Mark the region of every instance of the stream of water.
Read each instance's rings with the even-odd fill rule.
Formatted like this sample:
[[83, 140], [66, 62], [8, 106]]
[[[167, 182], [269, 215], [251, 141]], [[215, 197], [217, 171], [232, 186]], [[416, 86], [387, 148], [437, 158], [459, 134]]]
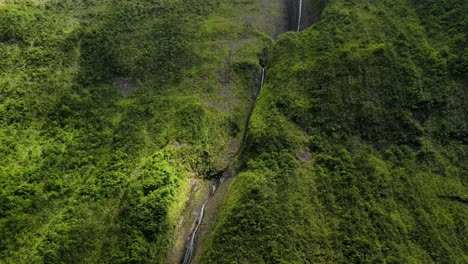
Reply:
[[265, 78], [265, 69], [266, 68], [262, 67], [262, 71], [261, 82], [260, 87], [257, 93], [257, 95], [258, 95], [263, 87]]
[[194, 255], [194, 247], [196, 235], [203, 218], [205, 211], [206, 206], [209, 201], [209, 198], [203, 205], [200, 210], [199, 216], [198, 217], [196, 221], [196, 225], [192, 233], [189, 237], [188, 239], [188, 243], [185, 254], [184, 255], [183, 264], [187, 264], [191, 263], [193, 255]]
[[[194, 229], [190, 235], [187, 240], [185, 252], [181, 263], [186, 264], [190, 264], [192, 261], [195, 254], [195, 248], [197, 232], [203, 220], [204, 215], [206, 207], [222, 183], [225, 177], [227, 177], [231, 168], [231, 164], [223, 174], [221, 178], [216, 181], [212, 187], [212, 190], [208, 199], [204, 203], [201, 208], [198, 216], [196, 220]], [[262, 89], [264, 85], [265, 79], [266, 71], [264, 67], [262, 67], [261, 72], [261, 81], [259, 86], [257, 90], [255, 91], [252, 106], [250, 110], [246, 121], [246, 125], [242, 142], [238, 153], [242, 152], [243, 145], [245, 145], [246, 135], [248, 128], [249, 121], [255, 107], [256, 100]], [[301, 31], [302, 14], [303, 4], [303, 0], [299, 0], [299, 9], [297, 25], [297, 31]]]
[[301, 27], [302, 12], [303, 0], [299, 0], [299, 11], [298, 18], [297, 31], [300, 31]]
[[[219, 186], [223, 182], [225, 177], [227, 177], [231, 168], [232, 162], [224, 173], [222, 177], [217, 181], [213, 184], [211, 193], [208, 199], [204, 203], [201, 208], [198, 215], [194, 229], [190, 235], [187, 240], [185, 252], [181, 263], [186, 264], [190, 264], [195, 254], [195, 248], [197, 232], [202, 222], [205, 212], [206, 207], [208, 203], [212, 198], [216, 192]], [[246, 129], [244, 132], [244, 136], [243, 145], [245, 140], [245, 135], [247, 132], [247, 126], [255, 105], [255, 101], [260, 92], [263, 87], [265, 79], [266, 71], [264, 67], [262, 67], [261, 74], [261, 80], [260, 85], [257, 90], [254, 94], [255, 98], [248, 117], [246, 125]]]

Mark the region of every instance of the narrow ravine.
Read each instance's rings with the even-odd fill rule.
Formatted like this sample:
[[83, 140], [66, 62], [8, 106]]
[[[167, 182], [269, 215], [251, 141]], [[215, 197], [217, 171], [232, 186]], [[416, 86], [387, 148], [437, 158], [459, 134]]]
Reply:
[[238, 155], [242, 152], [245, 146], [247, 137], [248, 127], [249, 129], [250, 120], [256, 105], [256, 101], [263, 87], [265, 80], [266, 71], [265, 67], [262, 67], [261, 72], [261, 80], [257, 90], [255, 91], [253, 100], [247, 116], [243, 135], [242, 140], [242, 142], [237, 154]]
[[[194, 248], [196, 235], [203, 218], [205, 211], [206, 206], [209, 200], [206, 200], [201, 209], [198, 217], [196, 221], [197, 221], [196, 225], [192, 233], [189, 237], [187, 243], [188, 243], [184, 256], [183, 260], [183, 264], [187, 264], [191, 263], [195, 247]], [[213, 193], [213, 195], [216, 190], [214, 186]]]
[[[250, 120], [255, 108], [257, 99], [260, 94], [265, 82], [267, 69], [266, 66], [261, 63], [261, 78], [256, 90], [253, 95], [252, 102], [247, 117], [241, 143], [236, 154], [232, 159], [229, 165], [222, 175], [212, 186], [210, 194], [203, 204], [196, 219], [195, 224], [188, 238], [187, 238], [183, 257], [180, 263], [185, 264], [189, 264], [197, 261], [195, 258], [196, 255], [198, 260], [197, 249], [197, 242], [204, 235], [199, 232], [207, 210], [212, 210], [216, 211], [218, 209], [211, 209], [211, 207], [216, 207], [217, 200], [222, 199], [227, 189], [227, 187], [235, 174], [234, 162], [242, 152], [246, 144], [247, 136], [249, 128]], [[301, 31], [304, 16], [303, 15], [303, 7], [304, 3], [303, 0], [296, 0], [299, 2], [296, 2], [298, 13], [294, 14], [295, 17], [297, 14], [297, 21], [291, 23], [297, 22], [296, 31]], [[294, 30], [294, 25], [289, 25], [290, 29]], [[216, 193], [221, 189], [222, 189], [221, 194]], [[208, 227], [211, 224], [207, 224]]]
[[197, 233], [203, 220], [205, 213], [206, 208], [208, 204], [213, 198], [219, 188], [224, 182], [226, 178], [232, 176], [233, 172], [233, 162], [242, 151], [245, 145], [246, 141], [246, 137], [251, 116], [255, 108], [256, 100], [262, 89], [264, 84], [266, 75], [266, 71], [264, 67], [262, 67], [261, 72], [261, 79], [260, 84], [256, 90], [253, 95], [252, 103], [247, 117], [241, 145], [236, 155], [231, 162], [228, 167], [223, 173], [221, 177], [213, 184], [211, 193], [208, 198], [203, 204], [199, 212], [198, 216], [196, 220], [196, 224], [187, 240], [185, 248], [185, 252], [181, 263], [186, 264], [191, 264], [196, 251]]

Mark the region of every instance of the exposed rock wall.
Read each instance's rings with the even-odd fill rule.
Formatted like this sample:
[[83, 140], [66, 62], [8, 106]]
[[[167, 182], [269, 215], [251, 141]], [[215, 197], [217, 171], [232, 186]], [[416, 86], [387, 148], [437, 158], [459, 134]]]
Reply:
[[[303, 0], [302, 13], [301, 23], [300, 30], [308, 27], [320, 19], [321, 13], [323, 6], [323, 0]], [[287, 21], [286, 26], [288, 31], [293, 30], [297, 30], [297, 26], [299, 14], [299, 6], [300, 0], [286, 0], [285, 2], [287, 13]]]

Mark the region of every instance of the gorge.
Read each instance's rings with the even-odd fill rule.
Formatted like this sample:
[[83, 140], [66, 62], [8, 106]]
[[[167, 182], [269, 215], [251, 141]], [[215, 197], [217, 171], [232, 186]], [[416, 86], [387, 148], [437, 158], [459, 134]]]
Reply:
[[402, 263], [468, 263], [468, 207], [468, 156], [467, 21], [468, 1], [459, 0], [225, 0], [131, 0], [2, 0], [0, 4], [0, 180], [0, 263]]
[[[227, 183], [231, 181], [223, 181], [228, 177], [234, 177], [236, 172], [233, 171], [232, 164], [232, 160], [229, 166], [219, 179], [215, 181], [212, 186], [212, 190], [207, 199], [202, 205], [196, 218], [194, 226], [189, 236], [186, 241], [185, 250], [181, 263], [186, 264], [192, 263], [193, 257], [196, 252], [196, 240], [201, 240], [202, 238], [197, 236], [197, 232], [203, 219], [205, 213], [205, 209], [214, 195], [220, 184]], [[251, 116], [255, 108], [257, 97], [259, 96], [264, 84], [266, 72], [264, 61], [269, 59], [267, 58], [262, 58], [259, 64], [261, 66], [260, 83], [256, 85], [259, 87], [254, 91], [251, 106], [246, 121], [242, 143], [239, 147], [237, 155], [242, 155], [242, 151], [246, 142], [245, 143]], [[289, 16], [293, 17], [297, 17], [297, 31], [299, 31], [302, 24], [302, 18], [303, 0], [299, 0], [297, 1], [286, 1], [283, 5], [284, 10], [288, 9], [285, 7], [292, 5], [292, 10], [297, 10], [297, 14], [285, 13], [289, 20]], [[307, 1], [312, 5], [308, 8], [311, 8], [313, 5], [316, 9], [319, 1]], [[221, 196], [216, 198], [222, 200], [225, 198]], [[313, 13], [317, 14], [321, 11], [315, 11]], [[313, 21], [313, 19], [309, 19], [306, 21]], [[211, 214], [215, 214], [218, 212], [211, 212]], [[234, 159], [238, 159], [238, 157], [233, 157]], [[228, 188], [228, 186], [223, 186], [224, 188]], [[176, 260], [179, 257], [175, 257]], [[286, 27], [290, 28], [291, 26]]]

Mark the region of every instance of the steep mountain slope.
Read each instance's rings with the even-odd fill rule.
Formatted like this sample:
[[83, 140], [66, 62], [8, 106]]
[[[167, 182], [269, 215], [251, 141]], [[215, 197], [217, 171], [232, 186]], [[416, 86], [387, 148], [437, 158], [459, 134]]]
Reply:
[[239, 157], [242, 172], [232, 182], [219, 215], [212, 213], [197, 261], [215, 263], [468, 263], [468, 180], [467, 41], [466, 32], [468, 4], [461, 0], [303, 0], [302, 32], [282, 34], [275, 43], [271, 40], [286, 29], [297, 30], [298, 3], [294, 1], [196, 0], [2, 0], [0, 4], [0, 198], [0, 263], [176, 263], [183, 244], [184, 230], [194, 224], [201, 191], [210, 193], [208, 180], [221, 176], [238, 151], [245, 132], [247, 119], [261, 75], [261, 66], [267, 66], [267, 77], [252, 118], [244, 150]]
[[0, 259], [6, 263], [164, 263], [172, 250], [177, 231], [183, 221], [181, 214], [190, 193], [202, 180], [214, 177], [223, 171], [238, 148], [259, 71], [258, 55], [271, 40], [260, 31], [275, 31], [276, 27], [259, 23], [249, 25], [238, 19], [247, 16], [264, 15], [256, 3], [181, 0], [165, 1], [71, 1], [12, 1], [0, 3], [0, 204]]
[[225, 206], [211, 235], [205, 242], [207, 248], [201, 263], [466, 263], [468, 259], [468, 186], [467, 110], [466, 25], [468, 5], [465, 1], [356, 1], [332, 0], [327, 2], [321, 21], [300, 33], [287, 33], [280, 37], [271, 52], [266, 82], [251, 121], [247, 147], [243, 155], [246, 165], [230, 187]]

